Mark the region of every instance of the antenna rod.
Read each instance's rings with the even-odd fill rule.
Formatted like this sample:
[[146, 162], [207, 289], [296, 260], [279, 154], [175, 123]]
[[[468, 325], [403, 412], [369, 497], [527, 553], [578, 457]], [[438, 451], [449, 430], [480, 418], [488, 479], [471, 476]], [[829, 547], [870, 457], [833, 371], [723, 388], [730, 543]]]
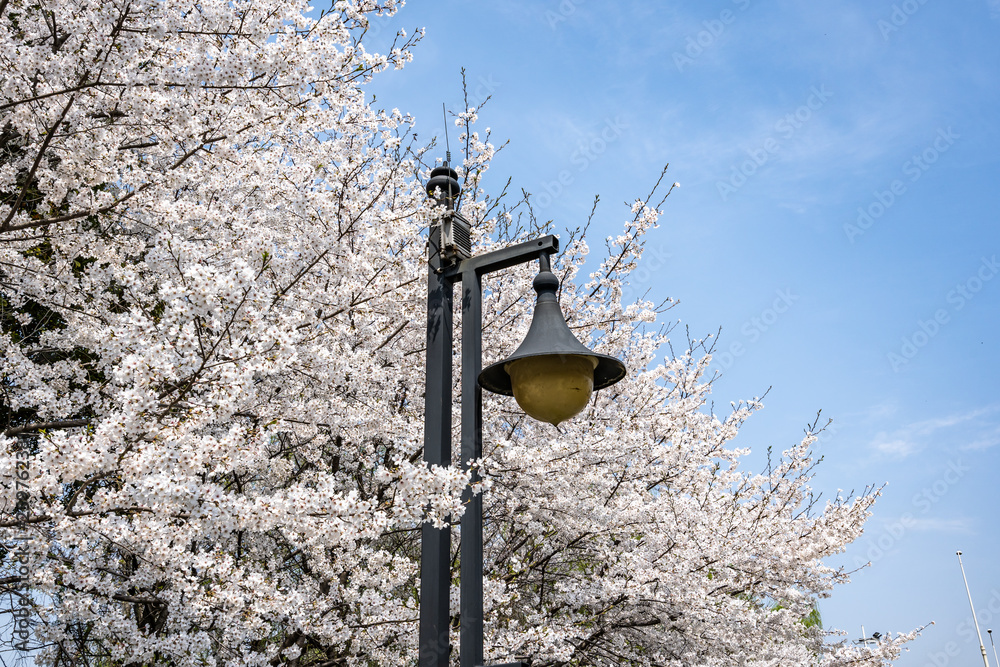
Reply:
[[447, 119], [445, 103], [442, 101], [442, 111], [443, 115], [444, 125], [446, 144], [446, 162], [445, 166], [450, 166], [451, 158]]
[[[450, 168], [451, 161], [451, 157], [448, 126], [446, 107], [444, 102], [442, 102], [442, 111], [444, 123], [444, 128], [446, 144], [446, 159], [443, 166]], [[457, 210], [460, 208], [461, 194], [461, 190], [456, 179], [454, 180], [455, 190], [449, 190], [449, 194], [454, 191], [457, 199], [449, 199], [450, 205], [450, 210]], [[457, 180], [457, 173], [455, 177]]]
[[967, 580], [961, 558], [962, 552], [958, 550], [956, 553], [958, 557], [963, 578], [972, 611], [973, 618], [980, 644], [981, 651], [985, 667], [989, 667], [986, 650], [983, 644], [980, 630]]
[[988, 628], [988, 634], [991, 641], [991, 643], [993, 650], [995, 658], [995, 660], [999, 665], [1000, 663], [1000, 659], [998, 659], [997, 655], [997, 651], [994, 643], [992, 637], [992, 630]]

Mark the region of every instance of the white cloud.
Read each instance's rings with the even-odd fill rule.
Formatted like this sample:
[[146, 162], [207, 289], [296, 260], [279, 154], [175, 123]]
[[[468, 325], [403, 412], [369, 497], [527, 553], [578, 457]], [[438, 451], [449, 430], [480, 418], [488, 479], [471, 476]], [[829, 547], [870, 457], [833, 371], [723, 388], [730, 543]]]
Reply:
[[980, 451], [988, 449], [1000, 444], [1000, 424], [991, 430], [980, 434], [979, 436], [960, 448], [962, 451]]
[[940, 518], [920, 518], [912, 519], [906, 524], [908, 529], [914, 531], [937, 532], [966, 533], [970, 532], [972, 527], [972, 518], [964, 517], [959, 518], [946, 519]]
[[884, 454], [900, 458], [905, 458], [919, 449], [919, 446], [911, 440], [901, 438], [887, 439], [884, 433], [880, 433], [873, 444], [874, 448]]
[[[1000, 425], [989, 422], [985, 423], [983, 418], [996, 413], [1000, 407], [994, 405], [952, 414], [941, 417], [935, 417], [910, 423], [888, 433], [883, 431], [876, 434], [870, 446], [878, 452], [890, 457], [902, 459], [921, 451], [929, 444], [940, 444], [944, 441], [953, 441], [957, 438], [963, 442], [955, 443], [960, 450], [984, 449], [1000, 443]], [[962, 429], [962, 433], [955, 433], [958, 429]]]

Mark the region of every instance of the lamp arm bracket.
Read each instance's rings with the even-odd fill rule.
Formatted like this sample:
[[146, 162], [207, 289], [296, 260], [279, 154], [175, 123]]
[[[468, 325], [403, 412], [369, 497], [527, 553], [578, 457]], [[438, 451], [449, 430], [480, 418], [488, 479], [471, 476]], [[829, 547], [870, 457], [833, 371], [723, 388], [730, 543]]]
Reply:
[[460, 280], [464, 274], [470, 273], [480, 276], [538, 259], [543, 271], [548, 269], [550, 255], [559, 251], [559, 239], [553, 235], [548, 235], [488, 253], [474, 256], [451, 265], [444, 268], [445, 275], [453, 280]]

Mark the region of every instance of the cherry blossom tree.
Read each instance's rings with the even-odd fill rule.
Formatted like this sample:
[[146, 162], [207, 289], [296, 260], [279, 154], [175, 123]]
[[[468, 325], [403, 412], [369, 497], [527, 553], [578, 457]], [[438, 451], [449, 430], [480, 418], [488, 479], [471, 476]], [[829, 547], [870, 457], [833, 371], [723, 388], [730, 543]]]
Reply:
[[[362, 43], [372, 17], [395, 12], [393, 0], [338, 1], [324, 13], [301, 1], [0, 0], [0, 579], [13, 647], [38, 647], [37, 665], [415, 665], [420, 525], [457, 520], [467, 476], [458, 466], [429, 469], [422, 464], [425, 237], [435, 211], [420, 185], [430, 165], [406, 115], [369, 102], [363, 85], [386, 67], [403, 67], [420, 36], [401, 33], [386, 54], [369, 53]], [[880, 665], [892, 659], [912, 633], [861, 648], [835, 642], [804, 618], [848, 574], [823, 562], [858, 537], [878, 490], [817, 505], [808, 487], [817, 426], [760, 474], [747, 473], [731, 440], [760, 402], [739, 403], [721, 417], [710, 410], [710, 349], [696, 341], [659, 362], [672, 333], [654, 324], [667, 306], [621, 300], [664, 201], [654, 192], [634, 204], [593, 273], [581, 274], [590, 251], [584, 228], [571, 234], [557, 263], [563, 308], [579, 337], [627, 362], [631, 375], [561, 430], [528, 421], [509, 400], [487, 400], [482, 492], [486, 494], [487, 652], [495, 660], [529, 654], [537, 665]], [[475, 222], [475, 246], [483, 252], [549, 229], [534, 222], [528, 204], [487, 194], [482, 181], [494, 152], [471, 108], [455, 117], [464, 134], [462, 214]], [[489, 362], [521, 341], [530, 320], [530, 266], [495, 275], [487, 293], [484, 347]]]

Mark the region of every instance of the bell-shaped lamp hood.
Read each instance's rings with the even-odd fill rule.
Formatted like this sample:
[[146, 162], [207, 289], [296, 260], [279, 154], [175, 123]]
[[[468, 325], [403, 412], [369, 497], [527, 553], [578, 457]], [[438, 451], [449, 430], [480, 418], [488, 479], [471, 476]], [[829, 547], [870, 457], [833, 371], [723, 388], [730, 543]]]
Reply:
[[511, 356], [484, 369], [479, 376], [479, 384], [488, 391], [514, 397], [525, 412], [539, 420], [556, 424], [576, 414], [585, 407], [592, 390], [602, 389], [623, 379], [626, 373], [625, 365], [616, 358], [589, 350], [577, 339], [569, 328], [561, 311], [556, 294], [559, 284], [558, 278], [549, 271], [541, 271], [534, 280], [533, 286], [538, 296], [532, 322], [524, 340]]

